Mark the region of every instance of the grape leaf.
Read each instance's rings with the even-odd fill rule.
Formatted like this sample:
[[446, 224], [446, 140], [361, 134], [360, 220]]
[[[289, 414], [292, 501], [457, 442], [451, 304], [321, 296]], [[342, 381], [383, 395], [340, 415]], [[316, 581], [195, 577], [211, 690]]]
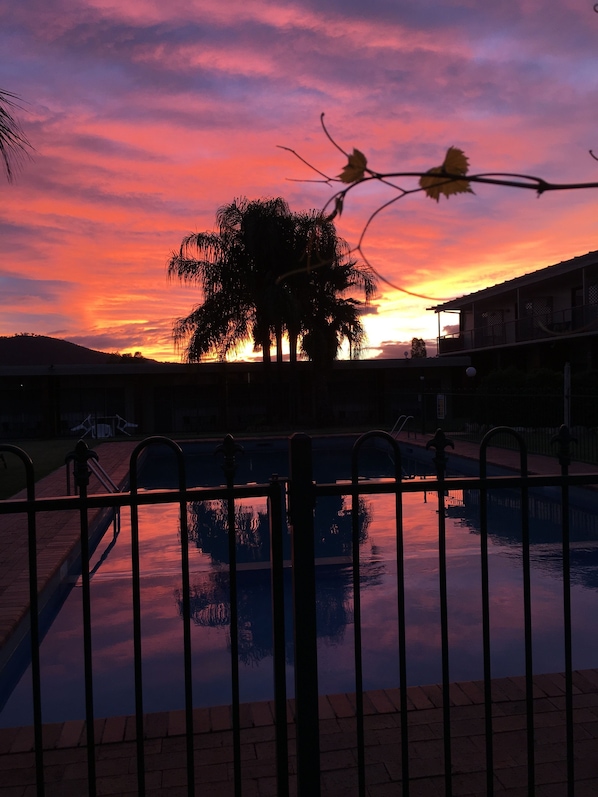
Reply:
[[453, 179], [442, 175], [466, 175], [469, 165], [468, 159], [460, 148], [450, 147], [447, 152], [442, 166], [433, 168], [420, 178], [419, 184], [425, 190], [426, 195], [438, 202], [441, 194], [448, 197], [453, 194], [468, 192], [473, 193], [468, 180]]
[[342, 173], [338, 176], [342, 182], [350, 184], [362, 180], [367, 166], [367, 160], [363, 153], [354, 148], [352, 154], [348, 156], [348, 163], [343, 169]]

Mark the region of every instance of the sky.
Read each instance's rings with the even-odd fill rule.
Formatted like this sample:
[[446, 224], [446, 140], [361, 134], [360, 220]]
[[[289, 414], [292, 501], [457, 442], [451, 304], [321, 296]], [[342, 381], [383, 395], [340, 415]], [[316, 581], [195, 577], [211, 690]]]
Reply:
[[[284, 197], [294, 211], [322, 208], [338, 186], [326, 184], [285, 146], [331, 178], [341, 173], [347, 158], [324, 136], [319, 119], [323, 112], [329, 133], [345, 153], [359, 148], [376, 172], [418, 171], [441, 165], [448, 146], [460, 147], [469, 159], [471, 172], [529, 173], [554, 182], [597, 181], [598, 165], [588, 152], [598, 149], [598, 14], [586, 0], [504, 0], [495, 4], [469, 0], [226, 0], [4, 0], [0, 0], [0, 88], [20, 95], [19, 121], [34, 150], [11, 183], [0, 181], [0, 335], [29, 333], [49, 335], [101, 350], [179, 361], [172, 337], [173, 322], [202, 300], [197, 288], [167, 280], [167, 261], [186, 234], [214, 229], [216, 209], [236, 198]], [[404, 197], [376, 216], [368, 229], [362, 249], [374, 269], [398, 288], [379, 282], [378, 294], [363, 317], [368, 339], [364, 357], [403, 357], [413, 337], [424, 337], [433, 355], [439, 320], [428, 308], [444, 300], [598, 249], [598, 189], [548, 194], [477, 185], [474, 192], [435, 201], [419, 193]], [[338, 234], [354, 246], [371, 212], [398, 194], [390, 185], [361, 185], [351, 191], [337, 225]], [[416, 182], [404, 177], [396, 183], [411, 189]]]

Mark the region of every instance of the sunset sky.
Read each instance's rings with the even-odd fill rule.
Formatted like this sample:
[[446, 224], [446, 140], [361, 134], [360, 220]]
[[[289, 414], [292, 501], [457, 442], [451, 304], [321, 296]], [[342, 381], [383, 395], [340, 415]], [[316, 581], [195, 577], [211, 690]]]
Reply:
[[[186, 233], [213, 229], [216, 209], [236, 197], [285, 197], [294, 211], [323, 207], [334, 189], [312, 180], [317, 176], [279, 145], [290, 147], [327, 175], [339, 175], [346, 159], [324, 136], [319, 121], [323, 111], [331, 134], [345, 151], [358, 147], [376, 171], [419, 170], [441, 165], [448, 146], [461, 147], [469, 158], [471, 172], [526, 172], [555, 182], [598, 181], [598, 164], [588, 153], [598, 149], [598, 16], [589, 0], [370, 0], [366, 3], [353, 0], [122, 0], [0, 0], [0, 87], [23, 98], [19, 119], [35, 150], [12, 183], [0, 182], [0, 335], [38, 332], [106, 351], [135, 352], [167, 361], [181, 359], [172, 342], [172, 322], [200, 300], [196, 289], [167, 281], [166, 262]], [[375, 219], [366, 237], [364, 250], [377, 271], [397, 285], [430, 298], [416, 298], [382, 284], [365, 321], [369, 346], [363, 356], [402, 356], [413, 336], [435, 339], [438, 323], [430, 305], [598, 248], [598, 189], [536, 197], [533, 192], [479, 186], [474, 193], [436, 202], [420, 194], [404, 198]], [[336, 228], [353, 245], [371, 211], [394, 195], [390, 188], [360, 186], [350, 196]]]

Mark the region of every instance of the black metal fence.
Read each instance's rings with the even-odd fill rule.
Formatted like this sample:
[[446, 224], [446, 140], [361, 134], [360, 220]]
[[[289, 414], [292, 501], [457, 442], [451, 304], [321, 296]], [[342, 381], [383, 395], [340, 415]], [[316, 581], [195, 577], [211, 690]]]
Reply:
[[[447, 476], [447, 450], [453, 443], [440, 431], [427, 444], [437, 475], [423, 480], [404, 478], [400, 445], [386, 432], [372, 431], [358, 438], [351, 452], [351, 479], [341, 482], [319, 483], [314, 482], [312, 439], [299, 433], [289, 439], [290, 467], [288, 482], [274, 477], [265, 484], [235, 485], [235, 459], [240, 446], [228, 435], [221, 446], [226, 484], [219, 487], [189, 487], [182, 448], [168, 438], [152, 437], [137, 445], [130, 459], [130, 490], [120, 493], [89, 494], [89, 458], [96, 455], [80, 440], [74, 452], [75, 477], [79, 495], [60, 498], [36, 498], [32, 466], [27, 454], [13, 446], [1, 445], [0, 450], [20, 457], [27, 474], [27, 499], [0, 502], [0, 514], [25, 513], [28, 524], [30, 630], [37, 795], [45, 794], [38, 611], [36, 526], [41, 511], [77, 512], [80, 518], [88, 777], [90, 795], [96, 795], [96, 740], [94, 736], [93, 665], [89, 565], [89, 513], [100, 507], [130, 508], [132, 541], [133, 633], [138, 794], [145, 794], [146, 762], [144, 731], [143, 637], [141, 623], [141, 576], [139, 562], [139, 510], [146, 504], [177, 504], [180, 521], [180, 570], [186, 724], [186, 755], [188, 794], [195, 795], [195, 767], [202, 750], [194, 750], [194, 731], [191, 629], [192, 615], [189, 565], [188, 505], [192, 502], [224, 501], [228, 519], [228, 550], [230, 589], [230, 637], [235, 795], [243, 794], [239, 678], [237, 558], [235, 505], [240, 499], [259, 496], [268, 500], [270, 533], [270, 575], [273, 622], [272, 642], [277, 763], [277, 794], [287, 796], [294, 787], [299, 795], [320, 795], [320, 751], [314, 533], [314, 506], [323, 496], [344, 496], [351, 503], [355, 697], [355, 735], [359, 796], [367, 793], [364, 704], [359, 527], [360, 500], [365, 496], [386, 494], [394, 497], [394, 524], [396, 533], [398, 672], [400, 699], [400, 741], [397, 751], [402, 763], [401, 794], [410, 795], [410, 775], [404, 568], [403, 503], [406, 493], [434, 494], [438, 512], [438, 568], [440, 608], [444, 777], [446, 795], [453, 794], [451, 720], [446, 515], [447, 496], [454, 490], [470, 490], [479, 493], [480, 543], [485, 721], [486, 794], [494, 795], [494, 750], [493, 745], [491, 603], [489, 560], [488, 500], [493, 490], [515, 489], [520, 497], [527, 729], [527, 792], [533, 796], [536, 787], [529, 520], [529, 493], [533, 488], [549, 487], [558, 492], [561, 509], [561, 534], [566, 697], [565, 702], [568, 794], [573, 796], [575, 781], [575, 750], [573, 706], [569, 503], [571, 488], [598, 485], [598, 474], [569, 475], [570, 438], [565, 427], [558, 438], [559, 465], [551, 476], [529, 476], [525, 442], [518, 432], [501, 428], [490, 431], [481, 442], [478, 477]], [[283, 530], [287, 512], [291, 538], [295, 692], [296, 774], [290, 775], [287, 711], [284, 569]], [[139, 462], [149, 446], [169, 446], [175, 458], [179, 484], [176, 489], [142, 491], [138, 479]], [[510, 436], [520, 453], [520, 472], [511, 476], [488, 476], [488, 448], [498, 434]], [[362, 451], [373, 444], [388, 451], [393, 470], [391, 479], [360, 479]]]
[[[554, 457], [558, 444], [559, 426], [534, 428], [518, 427], [517, 431], [524, 442], [528, 453]], [[598, 467], [598, 428], [572, 428], [571, 433], [575, 448], [575, 457], [576, 461], [588, 463]], [[488, 430], [488, 426], [476, 424], [454, 434], [458, 439], [480, 444]], [[518, 447], [517, 441], [509, 434], [498, 433], [493, 441], [493, 445], [515, 451]]]
[[[554, 455], [556, 449], [551, 439], [557, 434], [564, 418], [564, 402], [562, 390], [556, 392], [551, 388], [544, 391], [506, 388], [503, 384], [499, 390], [474, 389], [443, 393], [424, 393], [400, 404], [401, 410], [409, 420], [404, 427], [407, 432], [431, 434], [439, 425], [447, 430], [447, 434], [458, 434], [460, 438], [479, 444], [487, 431], [496, 427], [514, 427], [522, 436], [529, 453]], [[570, 398], [571, 433], [575, 438], [575, 460], [598, 465], [598, 405], [595, 389], [584, 393], [573, 393]], [[510, 435], [503, 435], [492, 444], [517, 449], [517, 442]]]

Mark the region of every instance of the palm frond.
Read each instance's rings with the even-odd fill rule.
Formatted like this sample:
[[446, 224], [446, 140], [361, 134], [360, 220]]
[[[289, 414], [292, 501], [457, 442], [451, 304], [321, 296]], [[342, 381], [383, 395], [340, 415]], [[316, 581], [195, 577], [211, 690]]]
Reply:
[[29, 155], [29, 150], [33, 149], [18, 121], [12, 113], [12, 110], [21, 108], [18, 102], [20, 98], [13, 93], [0, 89], [0, 160], [2, 161], [6, 178], [10, 183], [14, 179], [15, 169], [19, 167], [23, 158]]

